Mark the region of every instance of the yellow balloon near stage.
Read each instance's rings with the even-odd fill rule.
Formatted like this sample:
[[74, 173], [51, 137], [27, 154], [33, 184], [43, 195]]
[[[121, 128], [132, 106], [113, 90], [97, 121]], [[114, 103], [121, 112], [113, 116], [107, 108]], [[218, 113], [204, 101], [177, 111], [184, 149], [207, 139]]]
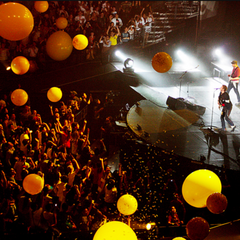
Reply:
[[164, 52], [160, 52], [156, 54], [155, 54], [153, 58], [152, 59], [152, 66], [154, 69], [156, 71], [160, 73], [164, 73], [170, 70], [172, 66], [172, 59], [170, 55], [168, 53]]
[[218, 176], [213, 172], [209, 170], [205, 169], [199, 169], [189, 174], [185, 179], [182, 185], [182, 193], [183, 197], [187, 203], [194, 207], [201, 208], [206, 207], [207, 198], [213, 193], [216, 192], [221, 192], [222, 188], [222, 185], [220, 180]]
[[62, 97], [62, 92], [60, 88], [57, 87], [53, 87], [49, 89], [47, 93], [47, 98], [52, 102], [58, 102]]
[[171, 240], [187, 240], [185, 238], [181, 237], [177, 237], [173, 239]]
[[48, 1], [35, 1], [34, 5], [34, 9], [35, 8], [37, 12], [43, 13], [43, 12], [47, 11], [49, 6]]
[[65, 29], [66, 28], [68, 24], [68, 20], [64, 17], [60, 17], [56, 19], [56, 26], [60, 29]]
[[117, 207], [120, 213], [124, 215], [129, 215], [134, 214], [138, 207], [138, 203], [135, 197], [129, 194], [125, 194], [120, 197], [117, 202]]
[[11, 94], [11, 100], [14, 105], [19, 106], [23, 106], [28, 100], [28, 95], [26, 91], [22, 89], [15, 89]]
[[110, 221], [112, 222], [108, 222], [101, 226], [96, 232], [93, 238], [93, 240], [137, 240], [137, 237], [135, 233], [132, 229], [131, 227], [124, 223], [119, 221]]
[[49, 57], [53, 59], [53, 60], [60, 61], [67, 59], [71, 54], [73, 49], [72, 40], [72, 39], [69, 35], [69, 34], [63, 31], [59, 30], [51, 34], [48, 39], [46, 43], [46, 51]]
[[79, 34], [74, 37], [72, 42], [75, 49], [79, 50], [83, 50], [84, 49], [88, 46], [88, 39], [85, 35], [81, 34]]
[[29, 36], [29, 35], [32, 31], [34, 26], [34, 21], [33, 16], [30, 10], [22, 4], [13, 2], [9, 2], [1, 5], [0, 6], [0, 36], [4, 38], [5, 39], [12, 41], [16, 41], [21, 40]]
[[22, 75], [26, 73], [29, 69], [30, 68], [30, 64], [28, 60], [28, 59], [23, 56], [17, 56], [19, 57], [15, 57], [12, 61], [11, 64], [11, 68], [14, 73], [18, 75]]
[[26, 192], [32, 195], [35, 195], [41, 192], [44, 186], [44, 181], [42, 177], [36, 174], [29, 174], [24, 178], [23, 183], [23, 187]]

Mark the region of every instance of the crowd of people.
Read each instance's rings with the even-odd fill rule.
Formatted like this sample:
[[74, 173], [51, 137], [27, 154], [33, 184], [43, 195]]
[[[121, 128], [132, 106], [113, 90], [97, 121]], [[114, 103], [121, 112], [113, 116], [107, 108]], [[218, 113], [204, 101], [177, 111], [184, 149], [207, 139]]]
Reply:
[[[77, 52], [79, 56], [76, 61], [81, 61], [92, 60], [109, 50], [117, 45], [125, 43], [130, 41], [137, 40], [139, 44], [147, 41], [152, 24], [154, 21], [151, 8], [151, 2], [135, 1], [49, 1], [49, 6], [47, 11], [42, 13], [37, 12], [34, 6], [34, 2], [28, 1], [17, 1], [26, 6], [32, 12], [34, 20], [34, 28], [28, 37], [19, 41], [10, 41], [0, 37], [0, 59], [3, 69], [10, 65], [11, 61], [18, 56], [25, 56], [31, 63], [32, 68], [37, 69], [44, 69], [50, 59], [46, 51], [46, 43], [51, 34], [59, 30], [67, 32], [72, 39], [78, 34], [84, 34], [88, 39], [88, 45], [86, 49]], [[61, 17], [67, 19], [69, 25], [64, 29], [59, 29], [56, 20]], [[0, 4], [4, 4], [3, 0]]]

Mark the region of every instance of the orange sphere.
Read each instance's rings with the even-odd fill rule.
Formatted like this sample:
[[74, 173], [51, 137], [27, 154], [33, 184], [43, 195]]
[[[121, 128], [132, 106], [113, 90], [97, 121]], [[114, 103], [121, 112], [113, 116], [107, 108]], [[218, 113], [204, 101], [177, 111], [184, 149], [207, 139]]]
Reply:
[[37, 174], [29, 174], [24, 178], [23, 183], [23, 187], [26, 192], [32, 195], [35, 195], [41, 192], [44, 186], [44, 181], [42, 177]]
[[19, 106], [23, 106], [28, 100], [28, 94], [22, 89], [17, 89], [13, 91], [11, 95], [11, 100], [14, 105]]
[[62, 92], [60, 88], [56, 87], [53, 87], [49, 89], [47, 93], [47, 98], [50, 100], [48, 101], [54, 102], [58, 102], [62, 97]]
[[160, 73], [164, 73], [170, 70], [172, 66], [172, 59], [170, 55], [165, 52], [160, 52], [156, 54], [155, 54], [153, 58], [152, 59], [152, 66], [154, 69], [156, 71]]
[[221, 193], [212, 193], [207, 199], [207, 207], [209, 211], [215, 214], [219, 214], [224, 212], [226, 210], [228, 203], [226, 196]]
[[74, 37], [72, 42], [74, 47], [78, 50], [82, 50], [86, 48], [88, 45], [88, 39], [85, 35], [81, 34], [79, 34]]
[[29, 69], [30, 68], [30, 64], [27, 58], [26, 58], [22, 56], [17, 56], [19, 57], [15, 57], [12, 61], [11, 64], [11, 68], [14, 73], [18, 75], [22, 75], [26, 73]]
[[29, 35], [32, 31], [34, 26], [34, 21], [33, 16], [31, 12], [28, 8], [21, 4], [19, 3], [10, 2], [0, 5], [0, 36], [4, 38], [5, 39], [12, 41], [16, 41], [21, 40], [29, 36]]
[[49, 6], [48, 1], [35, 1], [34, 6], [34, 7], [36, 10], [37, 11], [41, 13], [45, 12], [46, 11], [47, 11]]
[[188, 237], [192, 240], [201, 240], [205, 239], [208, 235], [210, 230], [209, 231], [209, 226], [208, 222], [204, 219], [200, 217], [195, 217], [188, 221], [188, 222], [186, 226], [186, 232]]
[[61, 17], [57, 18], [56, 22], [56, 26], [60, 29], [65, 29], [66, 28], [68, 24], [68, 20], [64, 17]]
[[63, 31], [59, 30], [51, 34], [46, 43], [46, 51], [50, 58], [54, 59], [52, 60], [61, 61], [67, 59], [71, 54], [73, 49], [72, 40], [72, 39], [69, 35], [69, 34]]

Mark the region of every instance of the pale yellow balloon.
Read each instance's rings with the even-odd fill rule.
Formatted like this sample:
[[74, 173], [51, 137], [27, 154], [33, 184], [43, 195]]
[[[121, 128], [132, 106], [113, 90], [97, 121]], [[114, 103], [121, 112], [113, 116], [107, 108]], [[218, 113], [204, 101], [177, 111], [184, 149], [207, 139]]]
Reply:
[[88, 39], [85, 35], [81, 34], [79, 34], [74, 37], [72, 42], [75, 49], [80, 50], [84, 50], [88, 45]]
[[138, 203], [135, 197], [129, 194], [125, 194], [120, 197], [117, 202], [117, 207], [120, 213], [124, 215], [129, 215], [134, 214], [138, 207]]
[[173, 239], [171, 240], [187, 240], [185, 238], [181, 237], [177, 237]]
[[205, 169], [199, 169], [189, 174], [185, 179], [182, 185], [182, 193], [183, 197], [187, 203], [194, 207], [198, 208], [202, 208], [206, 207], [207, 200], [209, 196], [213, 193], [222, 191], [222, 186], [221, 181], [217, 175], [213, 172], [209, 170]]
[[56, 87], [53, 87], [49, 89], [47, 93], [47, 98], [52, 102], [58, 102], [62, 97], [62, 90], [60, 88]]
[[93, 238], [93, 240], [137, 240], [137, 237], [135, 233], [132, 229], [131, 227], [124, 223], [119, 221], [110, 221], [112, 222], [108, 222], [101, 226], [96, 232]]

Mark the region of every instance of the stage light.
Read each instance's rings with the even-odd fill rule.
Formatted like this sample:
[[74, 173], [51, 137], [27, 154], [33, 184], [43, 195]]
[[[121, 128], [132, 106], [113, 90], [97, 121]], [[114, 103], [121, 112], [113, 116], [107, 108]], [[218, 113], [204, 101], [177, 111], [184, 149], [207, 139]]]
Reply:
[[152, 226], [157, 225], [154, 223], [147, 223], [146, 225], [146, 229], [149, 230], [153, 229], [152, 228]]
[[218, 57], [222, 57], [223, 55], [223, 53], [222, 49], [218, 48], [214, 50], [214, 54]]
[[124, 60], [126, 58], [122, 52], [118, 50], [115, 52], [115, 55], [122, 60]]
[[134, 62], [131, 58], [127, 58], [124, 62], [124, 67], [127, 69], [131, 69], [133, 67], [134, 63]]

